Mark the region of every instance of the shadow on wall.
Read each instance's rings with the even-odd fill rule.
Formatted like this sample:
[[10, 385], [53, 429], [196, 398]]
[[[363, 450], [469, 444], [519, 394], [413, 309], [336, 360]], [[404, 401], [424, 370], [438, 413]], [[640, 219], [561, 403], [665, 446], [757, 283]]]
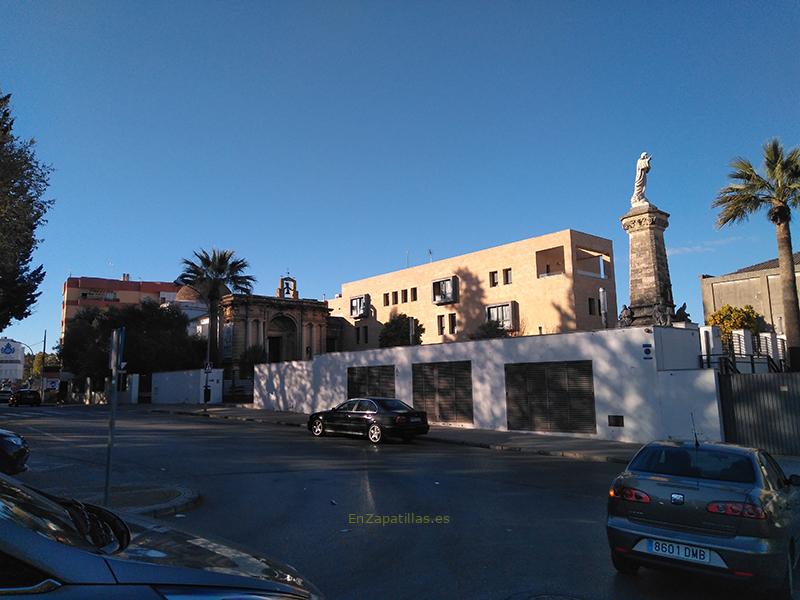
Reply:
[[[469, 335], [476, 331], [476, 329], [486, 321], [485, 291], [477, 275], [468, 269], [460, 268], [453, 273], [457, 276], [459, 284], [459, 294], [458, 303], [454, 306], [457, 320], [457, 331], [455, 335], [449, 334], [449, 322], [445, 321], [446, 341], [462, 341], [470, 339]], [[445, 306], [445, 310], [449, 307]]]

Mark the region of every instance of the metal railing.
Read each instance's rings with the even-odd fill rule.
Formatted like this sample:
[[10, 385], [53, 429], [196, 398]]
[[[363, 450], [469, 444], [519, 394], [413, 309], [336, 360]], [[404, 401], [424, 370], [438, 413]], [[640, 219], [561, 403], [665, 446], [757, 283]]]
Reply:
[[786, 362], [782, 359], [776, 359], [768, 355], [752, 354], [724, 353], [725, 354], [703, 354], [699, 355], [699, 368], [716, 369], [725, 374], [739, 373], [780, 372], [786, 371]]

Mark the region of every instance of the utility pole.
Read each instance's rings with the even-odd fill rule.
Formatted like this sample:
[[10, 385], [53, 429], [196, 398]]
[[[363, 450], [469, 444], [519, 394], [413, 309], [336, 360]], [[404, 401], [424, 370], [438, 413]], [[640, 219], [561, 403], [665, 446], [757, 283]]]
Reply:
[[110, 480], [112, 464], [112, 451], [114, 440], [115, 421], [116, 413], [118, 375], [120, 371], [124, 372], [125, 366], [123, 359], [125, 340], [125, 328], [123, 328], [113, 330], [111, 339], [110, 358], [110, 367], [112, 372], [110, 393], [109, 432], [108, 436], [105, 479], [103, 502], [105, 506], [109, 506], [110, 486]]
[[41, 372], [40, 377], [40, 390], [42, 402], [44, 402], [45, 398], [45, 375], [46, 353], [46, 348], [47, 332], [45, 329], [44, 334], [42, 356]]

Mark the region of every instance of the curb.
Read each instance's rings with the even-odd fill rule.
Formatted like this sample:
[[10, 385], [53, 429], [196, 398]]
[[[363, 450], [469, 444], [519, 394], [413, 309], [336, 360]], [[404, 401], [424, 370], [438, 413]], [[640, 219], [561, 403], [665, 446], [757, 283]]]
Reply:
[[109, 509], [142, 516], [159, 517], [167, 516], [186, 511], [199, 505], [202, 499], [201, 495], [197, 492], [183, 486], [170, 486], [180, 492], [178, 497], [167, 502], [139, 507], [119, 507], [110, 506]]
[[[552, 451], [537, 449], [528, 449], [517, 446], [510, 446], [486, 443], [440, 438], [428, 435], [423, 439], [436, 443], [465, 446], [504, 452], [513, 452], [523, 454], [533, 454], [543, 456], [559, 457], [594, 462], [604, 462], [626, 465], [630, 459], [615, 456], [601, 455], [576, 451]], [[252, 422], [285, 426], [304, 427], [304, 424], [278, 420], [261, 419], [252, 417], [246, 417], [223, 415], [218, 416], [190, 411], [159, 409], [152, 409], [148, 412], [155, 413], [205, 417], [210, 418]]]
[[592, 454], [576, 451], [553, 451], [537, 449], [528, 449], [517, 446], [510, 446], [477, 442], [472, 442], [461, 440], [453, 440], [444, 438], [432, 437], [428, 434], [424, 439], [437, 443], [456, 445], [480, 448], [504, 452], [512, 452], [520, 454], [531, 454], [545, 456], [560, 457], [593, 462], [606, 462], [626, 465], [630, 459], [613, 456]]
[[181, 493], [177, 498], [165, 503], [136, 508], [129, 511], [140, 515], [155, 517], [167, 516], [187, 511], [199, 505], [203, 497], [198, 492], [182, 486], [175, 486]]

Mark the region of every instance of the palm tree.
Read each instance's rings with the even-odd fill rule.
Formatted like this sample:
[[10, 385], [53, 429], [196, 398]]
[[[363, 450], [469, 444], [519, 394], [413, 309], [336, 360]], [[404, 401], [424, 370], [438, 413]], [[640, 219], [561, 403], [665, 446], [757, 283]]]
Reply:
[[791, 370], [800, 371], [800, 309], [796, 284], [790, 227], [791, 211], [800, 204], [800, 146], [786, 153], [777, 138], [766, 143], [763, 148], [765, 176], [760, 175], [749, 161], [740, 157], [731, 162], [732, 171], [728, 176], [733, 182], [721, 190], [712, 204], [713, 208], [721, 208], [717, 221], [717, 227], [747, 220], [751, 215], [766, 207], [768, 219], [775, 225], [778, 250], [778, 257], [784, 316], [784, 330], [787, 341], [787, 352]]
[[218, 250], [212, 248], [211, 255], [206, 250], [194, 251], [196, 262], [189, 259], [182, 259], [183, 271], [177, 280], [180, 284], [192, 287], [205, 299], [209, 310], [209, 320], [207, 362], [217, 362], [218, 345], [217, 340], [219, 309], [219, 301], [223, 295], [231, 292], [251, 294], [255, 280], [254, 276], [243, 274], [250, 264], [244, 259], [234, 258], [234, 252], [230, 250]]

